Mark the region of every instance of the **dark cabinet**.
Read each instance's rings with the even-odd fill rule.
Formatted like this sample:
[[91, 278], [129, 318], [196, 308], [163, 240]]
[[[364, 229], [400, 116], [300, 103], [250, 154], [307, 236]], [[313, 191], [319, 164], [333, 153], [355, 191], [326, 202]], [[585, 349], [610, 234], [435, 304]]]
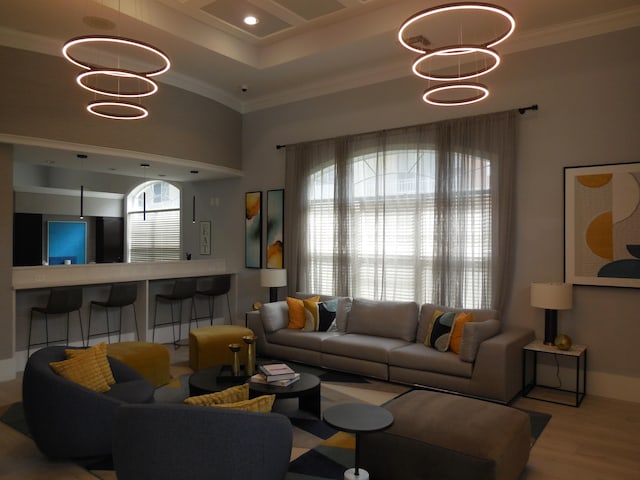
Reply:
[[123, 218], [113, 217], [96, 217], [96, 263], [108, 263], [123, 262], [124, 256], [124, 222]]
[[43, 260], [42, 241], [43, 218], [41, 214], [18, 213], [14, 213], [13, 234], [13, 266], [30, 266], [41, 265]]

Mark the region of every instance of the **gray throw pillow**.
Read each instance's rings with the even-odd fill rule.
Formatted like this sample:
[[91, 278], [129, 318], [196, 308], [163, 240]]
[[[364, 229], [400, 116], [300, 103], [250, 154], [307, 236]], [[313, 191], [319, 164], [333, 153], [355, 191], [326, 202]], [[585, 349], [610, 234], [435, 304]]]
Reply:
[[494, 319], [491, 319], [480, 322], [467, 322], [464, 326], [460, 348], [459, 358], [466, 362], [474, 362], [480, 345], [484, 341], [496, 335], [500, 332], [501, 326], [500, 322]]

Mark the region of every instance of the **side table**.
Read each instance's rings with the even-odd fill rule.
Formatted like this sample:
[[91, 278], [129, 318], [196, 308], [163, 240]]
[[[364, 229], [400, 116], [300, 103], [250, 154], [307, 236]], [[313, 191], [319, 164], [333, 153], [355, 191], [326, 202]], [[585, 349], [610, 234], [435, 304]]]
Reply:
[[328, 408], [324, 413], [324, 421], [329, 425], [337, 429], [356, 434], [355, 456], [355, 466], [345, 471], [344, 476], [344, 480], [368, 480], [369, 476], [368, 472], [359, 466], [359, 437], [361, 433], [378, 431], [386, 429], [393, 424], [394, 418], [391, 412], [382, 407], [361, 403], [347, 403], [338, 405]]
[[[569, 350], [561, 350], [554, 346], [545, 344], [539, 340], [535, 340], [523, 347], [522, 372], [522, 396], [546, 402], [571, 406], [575, 407], [579, 407], [586, 394], [587, 356], [587, 345], [572, 345]], [[575, 359], [575, 368], [576, 372], [575, 383], [575, 390], [569, 390], [558, 387], [538, 384], [537, 377], [537, 372], [538, 354], [547, 354], [559, 356], [571, 357]], [[541, 387], [547, 389], [563, 392], [570, 393], [576, 397], [573, 403], [559, 401], [533, 396], [530, 392], [536, 387]], [[528, 359], [533, 353], [533, 377], [529, 382], [527, 379]]]

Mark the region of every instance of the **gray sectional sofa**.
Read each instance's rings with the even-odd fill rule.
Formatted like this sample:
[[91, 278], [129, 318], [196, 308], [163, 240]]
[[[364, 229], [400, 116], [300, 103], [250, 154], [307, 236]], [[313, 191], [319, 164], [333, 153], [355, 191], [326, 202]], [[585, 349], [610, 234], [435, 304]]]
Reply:
[[[522, 347], [534, 339], [533, 331], [519, 328], [502, 328], [497, 312], [490, 310], [464, 310], [474, 314], [473, 321], [465, 324], [459, 354], [449, 351], [440, 351], [424, 344], [434, 311], [460, 311], [455, 309], [429, 304], [419, 305], [415, 302], [377, 301], [356, 298], [338, 297], [335, 322], [331, 331], [306, 331], [288, 328], [289, 318], [288, 303], [284, 301], [263, 304], [260, 310], [247, 315], [248, 325], [257, 336], [257, 353], [262, 356], [312, 365], [361, 375], [392, 382], [414, 385], [454, 392], [504, 403], [510, 402], [520, 391], [522, 383]], [[321, 297], [321, 301], [328, 301], [337, 297]]]

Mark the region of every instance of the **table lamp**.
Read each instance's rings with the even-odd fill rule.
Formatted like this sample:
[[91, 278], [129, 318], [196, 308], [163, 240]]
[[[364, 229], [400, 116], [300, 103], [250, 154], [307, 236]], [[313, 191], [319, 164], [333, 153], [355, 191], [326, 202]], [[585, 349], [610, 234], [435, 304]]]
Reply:
[[558, 282], [550, 283], [531, 283], [531, 306], [545, 309], [545, 326], [544, 343], [547, 345], [554, 345], [555, 339], [557, 335], [557, 310], [567, 310], [572, 308], [572, 285]]
[[260, 274], [260, 283], [262, 287], [270, 287], [270, 302], [274, 302], [278, 301], [277, 288], [287, 285], [286, 276], [286, 269], [261, 269]]

